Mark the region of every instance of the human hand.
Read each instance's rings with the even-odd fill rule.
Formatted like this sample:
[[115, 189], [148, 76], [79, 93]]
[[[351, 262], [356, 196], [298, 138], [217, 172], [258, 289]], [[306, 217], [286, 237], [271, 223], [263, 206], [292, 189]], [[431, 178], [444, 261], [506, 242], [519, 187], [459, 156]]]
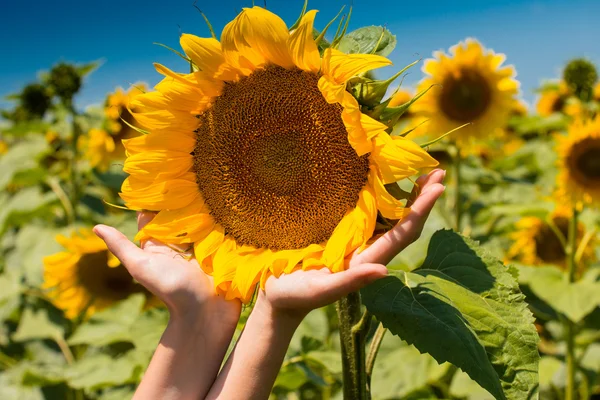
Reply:
[[282, 313], [300, 320], [311, 310], [331, 303], [350, 293], [358, 290], [372, 282], [387, 275], [386, 264], [405, 248], [419, 238], [425, 223], [436, 201], [441, 195], [445, 188], [442, 184], [446, 172], [438, 169], [419, 178], [416, 183], [414, 193], [416, 197], [410, 206], [412, 212], [392, 229], [379, 238], [365, 250], [352, 256], [349, 269], [334, 274], [327, 268], [305, 271], [301, 270], [276, 278], [272, 276], [266, 280], [265, 290], [260, 292], [256, 305], [268, 312]]
[[[235, 327], [240, 316], [241, 304], [238, 300], [226, 301], [223, 296], [219, 296], [215, 294], [212, 278], [204, 273], [191, 253], [171, 247], [159, 241], [152, 239], [141, 242], [141, 248], [137, 246], [115, 228], [103, 225], [97, 225], [93, 230], [107, 245], [109, 249], [121, 262], [127, 269], [133, 278], [164, 302], [170, 311], [171, 317], [192, 322], [201, 318], [205, 322]], [[138, 229], [142, 228], [154, 218], [154, 213], [138, 213]]]

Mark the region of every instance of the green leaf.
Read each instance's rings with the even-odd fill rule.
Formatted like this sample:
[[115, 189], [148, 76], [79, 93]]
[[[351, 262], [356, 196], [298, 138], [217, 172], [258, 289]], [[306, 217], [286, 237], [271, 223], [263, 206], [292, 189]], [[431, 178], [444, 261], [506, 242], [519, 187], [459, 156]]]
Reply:
[[521, 283], [528, 284], [533, 293], [548, 304], [557, 311], [563, 314], [572, 321], [576, 323], [581, 321], [585, 316], [591, 313], [594, 309], [600, 305], [600, 282], [595, 281], [583, 280], [573, 283], [568, 282], [564, 273], [558, 268], [551, 266], [529, 267], [521, 266], [520, 270], [524, 276], [521, 280]]
[[429, 384], [438, 381], [448, 370], [451, 364], [445, 363], [440, 365], [430, 356], [426, 354], [420, 354], [416, 348], [408, 345], [395, 336], [386, 335], [384, 342], [392, 349], [380, 354], [373, 371], [372, 382], [373, 399], [380, 399], [403, 398], [426, 389]]
[[361, 52], [360, 49], [360, 44], [354, 39], [347, 36], [344, 36], [340, 41], [337, 49], [342, 52], [348, 54], [357, 54]]
[[469, 400], [490, 400], [494, 398], [486, 391], [482, 388], [465, 373], [461, 371], [457, 371], [454, 375], [450, 387], [450, 393], [453, 397]]
[[4, 190], [12, 180], [15, 174], [22, 171], [32, 170], [38, 167], [38, 160], [41, 154], [48, 151], [48, 145], [43, 137], [33, 136], [22, 142], [16, 144], [10, 147], [7, 153], [0, 157], [0, 182], [0, 190]]
[[303, 337], [312, 337], [321, 341], [325, 342], [328, 331], [328, 323], [325, 311], [322, 308], [311, 311], [304, 319], [294, 334], [289, 347], [289, 352], [302, 352], [302, 341]]
[[51, 339], [62, 338], [64, 334], [64, 328], [50, 319], [47, 309], [43, 309], [34, 310], [30, 308], [26, 308], [22, 315], [16, 332], [12, 336], [13, 341], [25, 341], [35, 339]]
[[386, 57], [393, 51], [397, 43], [396, 36], [384, 27], [378, 26], [368, 26], [356, 30], [347, 34], [340, 42], [340, 48], [344, 41], [351, 40], [358, 45], [358, 51], [355, 53], [368, 54], [376, 54]]
[[143, 369], [147, 363], [147, 359], [134, 351], [130, 351], [123, 356], [118, 358], [114, 358], [102, 353], [93, 354], [85, 357], [68, 367], [65, 372], [66, 380], [72, 388], [95, 390], [105, 387], [121, 385], [128, 383], [132, 383], [137, 381]]
[[138, 332], [131, 329], [141, 312], [145, 301], [145, 296], [142, 294], [135, 294], [126, 299], [109, 308], [103, 310], [95, 314], [87, 321], [81, 324], [78, 328], [68, 340], [69, 345], [86, 344], [92, 344], [95, 346], [103, 346], [112, 343], [122, 341], [133, 342], [135, 336]]
[[56, 204], [59, 200], [53, 192], [43, 192], [38, 186], [22, 189], [13, 196], [4, 195], [0, 197], [0, 233], [4, 231], [9, 225], [23, 225], [27, 222], [36, 217], [50, 215], [51, 211], [49, 208], [52, 204]]
[[538, 378], [537, 373], [539, 355], [537, 350], [538, 336], [533, 323], [533, 318], [518, 287], [514, 269], [508, 269], [499, 261], [489, 256], [475, 242], [451, 231], [443, 230], [433, 235], [424, 264], [411, 273], [400, 271], [390, 271], [390, 276], [379, 280], [361, 290], [365, 306], [392, 332], [413, 345], [422, 352], [431, 354], [439, 363], [448, 361], [460, 368], [498, 399], [521, 399], [530, 398], [536, 394]]
[[59, 234], [67, 234], [71, 228], [59, 229], [48, 228], [31, 224], [21, 228], [17, 237], [16, 244], [16, 260], [15, 265], [11, 267], [23, 274], [28, 284], [35, 285], [41, 284], [43, 277], [43, 258], [63, 250], [62, 246], [56, 242], [55, 237]]

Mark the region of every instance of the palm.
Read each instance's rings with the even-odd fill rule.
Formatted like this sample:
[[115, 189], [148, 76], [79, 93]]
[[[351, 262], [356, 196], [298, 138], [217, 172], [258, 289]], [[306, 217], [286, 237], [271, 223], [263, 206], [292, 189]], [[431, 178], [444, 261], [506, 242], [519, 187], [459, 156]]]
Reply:
[[[223, 296], [215, 295], [212, 278], [206, 275], [191, 254], [184, 249], [176, 250], [158, 241], [151, 239], [143, 242], [140, 249], [114, 228], [102, 227], [100, 233], [97, 226], [96, 231], [106, 242], [109, 248], [121, 261], [133, 278], [164, 302], [172, 313], [183, 314], [187, 315], [198, 312], [202, 309], [211, 309], [205, 315], [218, 315], [223, 323], [232, 321], [237, 322], [240, 311], [240, 303], [236, 301], [226, 301]], [[138, 224], [141, 229], [154, 215], [140, 214]]]
[[369, 283], [386, 275], [387, 271], [385, 265], [396, 255], [419, 237], [426, 219], [434, 204], [443, 191], [442, 181], [445, 175], [443, 171], [438, 170], [417, 180], [418, 195], [411, 207], [412, 211], [409, 216], [400, 222], [391, 230], [377, 240], [367, 249], [360, 253], [353, 255], [348, 270], [334, 274], [325, 268], [318, 270], [305, 271], [299, 270], [287, 275], [283, 275], [278, 278], [271, 277], [267, 280], [264, 295], [265, 299], [275, 308], [282, 309], [306, 311], [323, 306], [365, 286]]

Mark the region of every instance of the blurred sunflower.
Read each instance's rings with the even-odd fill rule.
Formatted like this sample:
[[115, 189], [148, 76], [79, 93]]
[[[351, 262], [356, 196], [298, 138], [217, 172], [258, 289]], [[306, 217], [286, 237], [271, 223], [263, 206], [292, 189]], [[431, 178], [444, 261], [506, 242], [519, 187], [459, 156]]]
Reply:
[[384, 185], [416, 174], [417, 168], [435, 165], [436, 161], [411, 140], [386, 134], [387, 126], [362, 113], [356, 100], [346, 89], [347, 82], [359, 73], [391, 64], [389, 60], [378, 55], [345, 54], [332, 48], [325, 49], [322, 59], [313, 37], [314, 10], [303, 15], [296, 29], [289, 33], [284, 20], [259, 6], [245, 9], [224, 28], [220, 41], [183, 34], [180, 39], [182, 48], [193, 63], [196, 73], [178, 74], [157, 63], [156, 69], [166, 77], [155, 87], [157, 91], [138, 96], [130, 103], [135, 107], [134, 118], [151, 133], [124, 141], [128, 156], [123, 169], [130, 175], [123, 184], [121, 196], [129, 208], [159, 211], [157, 217], [140, 231], [136, 239], [153, 237], [168, 243], [193, 243], [196, 257], [204, 270], [213, 276], [217, 292], [248, 302], [257, 282], [264, 283], [268, 276], [291, 272], [297, 268], [309, 269], [326, 267], [336, 272], [347, 267], [346, 258], [356, 250], [364, 247], [373, 234], [378, 212], [387, 219], [399, 220], [409, 212], [403, 203], [389, 194]]
[[594, 90], [594, 100], [600, 102], [600, 83], [599, 83], [595, 85]]
[[559, 196], [573, 204], [579, 206], [585, 203], [600, 204], [600, 115], [591, 120], [576, 119], [569, 127], [567, 135], [558, 137], [557, 146], [559, 173], [558, 178]]
[[48, 144], [52, 144], [56, 142], [60, 137], [58, 133], [52, 130], [48, 130], [45, 134], [45, 139]]
[[102, 129], [91, 129], [86, 136], [82, 136], [79, 143], [80, 147], [85, 153], [85, 157], [89, 162], [91, 166], [101, 171], [105, 171], [108, 170], [111, 161], [115, 160], [115, 142], [112, 136]]
[[564, 108], [571, 93], [567, 85], [563, 80], [555, 86], [549, 86], [541, 90], [536, 107], [537, 114], [541, 116], [546, 117], [556, 113], [563, 112]]
[[47, 290], [48, 297], [56, 307], [63, 310], [67, 318], [75, 318], [85, 311], [86, 318], [98, 311], [126, 298], [133, 293], [143, 293], [147, 295], [150, 303], [156, 304], [157, 300], [143, 287], [135, 282], [126, 269], [114, 255], [109, 252], [104, 242], [89, 229], [82, 229], [78, 232], [74, 232], [70, 238], [59, 234], [56, 239], [66, 250], [44, 258], [44, 281], [43, 288]]
[[101, 171], [106, 171], [109, 167], [111, 161], [117, 160], [121, 160], [125, 158], [125, 150], [122, 141], [139, 135], [139, 132], [133, 128], [134, 124], [134, 119], [130, 111], [129, 103], [138, 95], [145, 91], [145, 87], [142, 83], [133, 86], [126, 92], [119, 87], [115, 92], [108, 95], [105, 107], [105, 115], [107, 119], [107, 125], [106, 129], [91, 129], [86, 137], [82, 135], [80, 145], [90, 163], [91, 166]]
[[[558, 207], [548, 216], [553, 228], [545, 220], [535, 217], [524, 217], [516, 223], [516, 231], [511, 234], [511, 238], [515, 241], [507, 253], [509, 259], [516, 260], [528, 265], [538, 265], [551, 264], [556, 265], [562, 268], [566, 268], [566, 254], [562, 240], [558, 237], [557, 230], [562, 236], [563, 241], [568, 237], [569, 221], [572, 215], [571, 210], [566, 207]], [[585, 262], [589, 261], [594, 258], [593, 244], [589, 243], [581, 258]], [[585, 234], [585, 228], [581, 221], [578, 225], [577, 242], [581, 242]]]
[[0, 139], [0, 155], [4, 154], [8, 152], [8, 146], [6, 142]]
[[440, 52], [434, 53], [435, 58], [426, 60], [422, 71], [428, 76], [419, 83], [418, 91], [420, 92], [434, 86], [414, 107], [414, 112], [429, 119], [428, 130], [438, 135], [451, 130], [465, 123], [473, 123], [453, 134], [454, 141], [463, 147], [474, 139], [488, 138], [505, 124], [515, 100], [519, 84], [514, 78], [515, 71], [512, 66], [502, 66], [505, 56], [486, 49], [474, 39], [468, 39], [450, 48], [450, 55]]

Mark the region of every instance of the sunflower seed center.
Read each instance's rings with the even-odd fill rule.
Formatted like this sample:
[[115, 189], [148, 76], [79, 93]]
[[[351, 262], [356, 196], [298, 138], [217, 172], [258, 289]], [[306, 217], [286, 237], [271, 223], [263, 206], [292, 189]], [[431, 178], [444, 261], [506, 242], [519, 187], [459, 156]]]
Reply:
[[482, 116], [488, 109], [492, 100], [492, 91], [486, 79], [477, 70], [468, 68], [462, 68], [457, 74], [448, 76], [442, 83], [442, 92], [439, 98], [439, 106], [441, 110], [448, 118], [461, 123], [471, 122]]
[[276, 66], [267, 66], [234, 83], [228, 83], [211, 108], [201, 115], [194, 154], [194, 166], [198, 186], [214, 218], [238, 244], [277, 250], [302, 248], [314, 243], [321, 243], [327, 240], [346, 213], [357, 205], [359, 191], [366, 185], [369, 165], [368, 156], [358, 157], [348, 141], [348, 134], [341, 116], [342, 106], [327, 103], [317, 85], [319, 76], [299, 69], [286, 69]]

